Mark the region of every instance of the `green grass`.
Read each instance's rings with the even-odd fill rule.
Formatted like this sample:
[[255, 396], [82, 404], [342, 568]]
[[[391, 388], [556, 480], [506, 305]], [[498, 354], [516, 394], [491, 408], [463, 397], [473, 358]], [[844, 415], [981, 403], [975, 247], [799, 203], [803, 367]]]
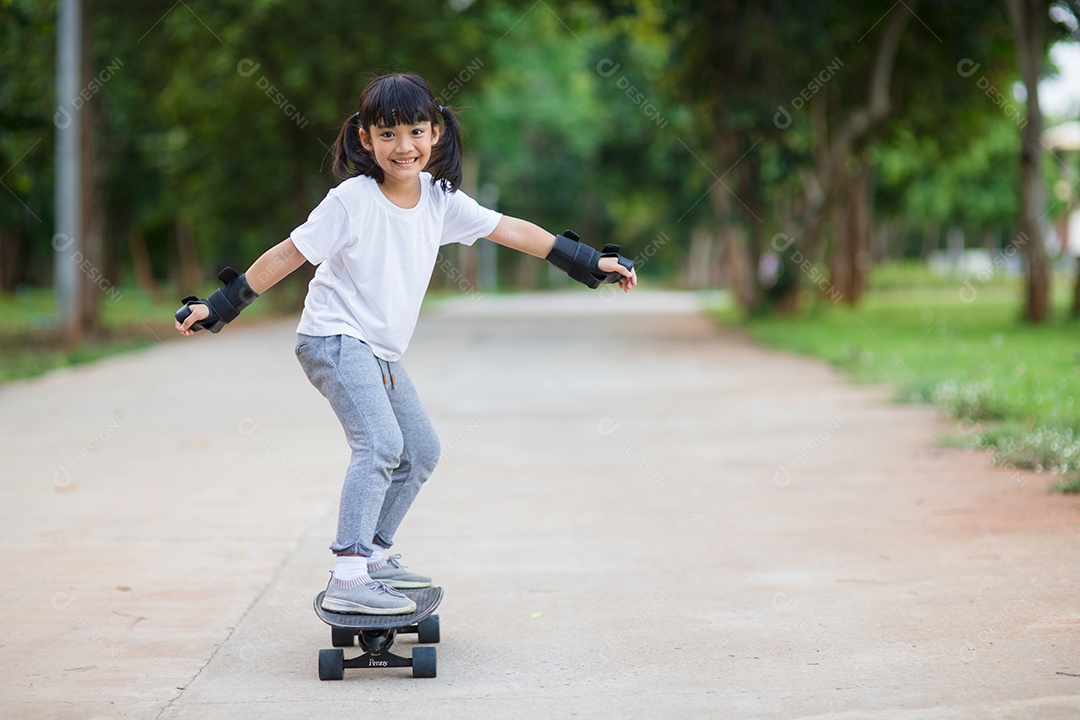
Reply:
[[740, 322], [761, 343], [821, 358], [847, 371], [858, 382], [891, 387], [900, 401], [935, 404], [957, 419], [957, 434], [946, 441], [991, 449], [996, 461], [1059, 475], [1058, 490], [1080, 493], [1080, 409], [1075, 401], [1080, 394], [1080, 347], [1077, 342], [1080, 323], [1064, 319], [1071, 277], [1056, 277], [1056, 319], [1042, 327], [1033, 328], [1019, 322], [1021, 287], [1018, 280], [996, 277], [987, 281], [935, 275], [924, 269], [907, 266], [876, 268], [874, 285], [860, 306], [851, 308], [820, 300], [797, 317], [770, 317], [741, 322], [729, 311], [717, 313], [728, 322]]
[[[138, 349], [176, 336], [171, 318], [178, 305], [179, 292], [165, 291], [157, 300], [134, 288], [114, 288], [113, 292], [100, 296], [101, 326], [80, 348], [64, 349], [56, 329], [56, 296], [48, 289], [25, 289], [11, 295], [0, 295], [0, 383], [38, 376], [54, 369], [88, 363], [110, 356]], [[245, 315], [257, 316], [266, 314], [270, 308], [253, 306]]]

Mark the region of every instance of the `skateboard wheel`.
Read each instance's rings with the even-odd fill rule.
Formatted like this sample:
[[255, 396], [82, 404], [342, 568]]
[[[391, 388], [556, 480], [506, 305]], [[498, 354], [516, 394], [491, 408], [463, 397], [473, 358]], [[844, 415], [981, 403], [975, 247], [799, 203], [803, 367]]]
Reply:
[[[319, 651], [318, 662], [318, 672], [320, 680], [339, 680], [343, 679], [344, 664], [344, 653], [341, 649], [335, 650], [324, 649]], [[434, 661], [432, 661], [432, 666], [434, 669]]]
[[417, 630], [418, 642], [427, 644], [440, 642], [440, 626], [439, 615], [436, 614], [422, 620], [418, 623]]
[[356, 631], [349, 628], [345, 628], [331, 627], [332, 645], [337, 648], [347, 647], [351, 647], [355, 645], [356, 637]]
[[432, 678], [436, 677], [436, 648], [432, 647], [415, 647], [412, 652], [412, 664], [413, 676], [417, 678]]

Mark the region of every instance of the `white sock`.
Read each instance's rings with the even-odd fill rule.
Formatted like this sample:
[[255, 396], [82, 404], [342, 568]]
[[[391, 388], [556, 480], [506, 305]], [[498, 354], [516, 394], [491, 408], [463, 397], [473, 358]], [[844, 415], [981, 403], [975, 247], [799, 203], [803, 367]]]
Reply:
[[373, 543], [373, 551], [371, 555], [367, 560], [367, 569], [368, 571], [380, 569], [386, 565], [384, 558], [385, 552], [388, 549]]
[[357, 585], [372, 581], [367, 571], [367, 558], [362, 556], [336, 555], [333, 578], [341, 584], [354, 587]]

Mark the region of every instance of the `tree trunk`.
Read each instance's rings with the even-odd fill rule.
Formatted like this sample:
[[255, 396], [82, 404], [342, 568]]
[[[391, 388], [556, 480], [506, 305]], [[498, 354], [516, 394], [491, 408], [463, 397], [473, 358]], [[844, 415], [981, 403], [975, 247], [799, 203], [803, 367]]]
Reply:
[[690, 247], [683, 275], [685, 286], [694, 289], [702, 289], [714, 287], [714, 274], [711, 270], [719, 264], [712, 261], [715, 250], [715, 239], [711, 230], [703, 226], [696, 226], [691, 234]]
[[847, 163], [838, 163], [835, 169], [831, 186], [837, 200], [832, 207], [832, 236], [828, 256], [829, 282], [836, 296], [850, 305], [852, 291], [850, 285], [851, 273], [849, 265], [853, 254], [849, 246], [852, 240], [852, 233], [850, 227], [851, 217], [849, 211], [851, 200], [851, 178], [850, 169]]
[[542, 274], [546, 274], [548, 278], [546, 282], [551, 283], [554, 277], [554, 282], [562, 283], [566, 276], [548, 263], [537, 263], [535, 258], [521, 253], [513, 253], [513, 269], [510, 274], [512, 285], [515, 289], [530, 290], [537, 288], [541, 281]]
[[[84, 336], [90, 336], [101, 327], [100, 317], [101, 298], [103, 294], [108, 293], [110, 298], [118, 297], [112, 283], [104, 275], [105, 256], [104, 247], [104, 218], [100, 208], [100, 191], [92, 180], [84, 186], [84, 193], [83, 252], [85, 260], [82, 265], [85, 278], [82, 284], [83, 301], [81, 305], [81, 323]], [[84, 167], [92, 167], [92, 161], [86, 160]], [[84, 154], [88, 157], [92, 152], [91, 150]], [[83, 123], [84, 129], [89, 123]], [[86, 113], [85, 105], [82, 112]]]
[[178, 253], [179, 281], [183, 294], [194, 294], [198, 292], [200, 281], [200, 271], [195, 236], [190, 224], [182, 220], [178, 220], [175, 225], [175, 231]]
[[13, 230], [0, 228], [0, 292], [5, 293], [13, 292], [19, 281], [19, 269], [22, 264], [20, 258], [24, 247], [20, 237]]
[[[735, 205], [736, 200], [729, 185], [718, 178], [713, 184], [709, 194], [717, 226], [717, 236], [720, 259], [726, 269], [731, 288], [739, 305], [747, 312], [752, 313], [759, 309], [762, 297], [760, 285], [757, 279], [756, 267], [751, 264], [751, 257], [738, 226]], [[712, 157], [717, 167], [730, 167], [737, 156], [735, 152], [735, 134], [724, 128], [717, 128], [712, 144]]]
[[871, 229], [870, 184], [872, 175], [869, 163], [865, 154], [861, 154], [856, 162], [855, 171], [851, 177], [851, 191], [848, 209], [848, 230], [849, 234], [848, 249], [849, 253], [848, 268], [849, 273], [847, 302], [852, 305], [858, 304], [864, 294], [871, 265], [870, 244]]
[[1074, 282], [1071, 312], [1070, 316], [1074, 319], [1080, 319], [1080, 258], [1078, 258], [1077, 263], [1076, 274]]
[[834, 184], [837, 200], [833, 207], [834, 235], [829, 261], [831, 294], [852, 306], [860, 301], [865, 291], [867, 274], [871, 265], [870, 179], [871, 171], [866, 154], [860, 154], [849, 163], [842, 163], [837, 166]]
[[761, 296], [755, 269], [750, 266], [750, 259], [739, 229], [732, 216], [732, 196], [725, 184], [717, 182], [709, 192], [718, 225], [717, 235], [721, 261], [726, 268], [729, 282], [738, 304], [748, 313], [756, 312], [759, 308]]
[[[1076, 265], [1070, 313], [1071, 319], [1080, 319], [1080, 257], [1076, 257], [1074, 261]], [[1072, 198], [1072, 194], [1070, 191], [1070, 197], [1064, 219], [1064, 223], [1065, 227], [1062, 236], [1065, 241], [1063, 247], [1072, 247], [1080, 238], [1075, 238], [1070, 235], [1070, 223], [1077, 205]]]
[[1048, 257], [1043, 239], [1042, 222], [1046, 209], [1041, 138], [1043, 120], [1038, 98], [1038, 82], [1046, 50], [1046, 21], [1049, 10], [1049, 0], [1006, 0], [1017, 43], [1022, 81], [1027, 89], [1026, 122], [1022, 130], [1020, 165], [1020, 197], [1019, 242], [1023, 243], [1027, 260], [1027, 280], [1024, 315], [1028, 323], [1041, 324], [1050, 317], [1050, 277]]
[[[80, 145], [82, 176], [81, 188], [82, 236], [80, 240], [84, 260], [80, 265], [85, 276], [81, 286], [82, 298], [80, 310], [80, 320], [83, 336], [91, 336], [100, 326], [100, 302], [102, 293], [113, 287], [103, 275], [105, 262], [104, 241], [104, 214], [102, 210], [101, 192], [97, 180], [98, 134], [95, 130], [99, 124], [101, 110], [100, 93], [95, 93], [80, 109]], [[87, 86], [95, 73], [94, 68], [91, 26], [88, 16], [92, 10], [92, 4], [85, 1], [81, 30], [81, 46], [80, 73], [83, 87]]]
[[161, 290], [153, 275], [152, 267], [144, 233], [141, 227], [134, 225], [128, 235], [128, 249], [132, 261], [134, 277], [137, 287], [156, 300], [161, 297]]
[[[477, 280], [478, 267], [476, 249], [475, 245], [457, 244], [457, 254], [458, 270], [461, 276], [460, 284], [472, 289], [477, 288]], [[465, 153], [462, 159], [463, 178], [461, 188], [470, 197], [475, 198], [479, 196], [478, 188], [479, 162], [478, 156], [474, 153]]]
[[765, 227], [762, 218], [766, 214], [765, 201], [762, 195], [761, 160], [758, 154], [750, 153], [737, 165], [740, 177], [739, 192], [740, 206], [745, 222], [748, 243], [747, 248], [750, 267], [756, 271], [759, 265], [764, 246]]
[[870, 200], [843, 193], [855, 182], [847, 165], [851, 160], [856, 143], [870, 135], [891, 112], [890, 87], [900, 42], [915, 5], [913, 1], [904, 7], [909, 11], [889, 13], [871, 73], [866, 103], [847, 114], [845, 121], [831, 137], [827, 131], [825, 105], [828, 96], [826, 92], [819, 93], [811, 108], [815, 131], [815, 170], [809, 182], [805, 182], [806, 198], [800, 232], [808, 256], [816, 259], [822, 229], [829, 216], [844, 229], [837, 229], [829, 265], [840, 274], [831, 274], [831, 281], [848, 302], [856, 302], [861, 295], [869, 240], [869, 213], [857, 206]]

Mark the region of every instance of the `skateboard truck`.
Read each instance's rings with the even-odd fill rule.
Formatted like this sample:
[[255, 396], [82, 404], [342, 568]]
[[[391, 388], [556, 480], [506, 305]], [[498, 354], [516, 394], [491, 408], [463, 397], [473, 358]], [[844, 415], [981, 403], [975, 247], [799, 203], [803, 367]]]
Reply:
[[408, 615], [398, 616], [342, 615], [321, 609], [322, 593], [316, 598], [315, 609], [318, 617], [331, 626], [331, 639], [335, 648], [352, 647], [358, 641], [365, 653], [347, 660], [342, 649], [323, 649], [318, 652], [318, 672], [320, 680], [342, 680], [345, 668], [390, 668], [411, 667], [413, 676], [419, 678], [436, 678], [436, 647], [413, 647], [411, 657], [404, 657], [390, 651], [398, 634], [416, 634], [420, 643], [438, 643], [440, 639], [439, 616], [431, 614], [442, 599], [442, 588], [426, 588], [409, 595], [417, 602], [418, 610]]
[[345, 659], [342, 649], [329, 650], [325, 649], [319, 651], [319, 676], [321, 680], [338, 680], [343, 678], [344, 668], [392, 668], [411, 667], [413, 676], [420, 678], [429, 678], [436, 677], [436, 649], [432, 647], [413, 647], [411, 659], [390, 652], [397, 630], [390, 630], [361, 630], [358, 636], [360, 647], [366, 651], [357, 657]]

